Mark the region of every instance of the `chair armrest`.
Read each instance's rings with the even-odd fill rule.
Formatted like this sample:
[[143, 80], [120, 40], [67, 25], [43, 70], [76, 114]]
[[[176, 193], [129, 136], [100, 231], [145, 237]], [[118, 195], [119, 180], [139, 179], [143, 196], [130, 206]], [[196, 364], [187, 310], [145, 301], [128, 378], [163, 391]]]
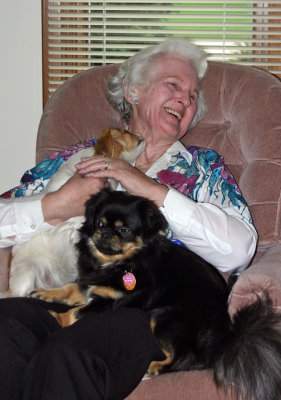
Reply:
[[199, 400], [203, 399], [214, 400], [231, 400], [233, 397], [229, 389], [226, 394], [223, 388], [218, 388], [215, 384], [213, 378], [212, 371], [208, 370], [203, 370], [201, 371], [182, 371], [174, 373], [168, 373], [142, 381], [137, 387], [125, 400], [181, 400], [185, 399], [192, 400]]
[[276, 244], [278, 245], [263, 246], [259, 249], [257, 254], [250, 267], [240, 275], [231, 292], [229, 299], [229, 312], [231, 316], [238, 310], [250, 304], [260, 297], [267, 293], [270, 297], [275, 307], [281, 308], [281, 244]]
[[6, 291], [8, 288], [9, 264], [9, 257], [11, 252], [11, 248], [0, 248], [0, 292]]

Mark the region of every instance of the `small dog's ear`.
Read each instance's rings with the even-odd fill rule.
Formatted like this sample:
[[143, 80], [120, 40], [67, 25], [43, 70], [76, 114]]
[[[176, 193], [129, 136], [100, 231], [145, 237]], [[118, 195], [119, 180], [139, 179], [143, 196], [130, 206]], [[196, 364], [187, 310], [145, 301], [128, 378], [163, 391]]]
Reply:
[[159, 233], [160, 231], [164, 231], [168, 228], [168, 224], [165, 218], [159, 209], [150, 201], [145, 201], [143, 207], [142, 206], [143, 224], [143, 228], [142, 230], [144, 238], [150, 238], [155, 235]]
[[90, 228], [93, 224], [94, 219], [97, 207], [102, 202], [107, 198], [109, 194], [109, 190], [104, 189], [95, 195], [92, 195], [89, 200], [85, 203], [86, 210], [85, 211], [85, 217], [86, 219], [84, 224], [86, 227], [86, 225]]
[[113, 157], [112, 150], [113, 141], [112, 138], [111, 130], [112, 129], [108, 128], [103, 131], [102, 132], [98, 138], [97, 138], [95, 147], [94, 147], [96, 156], [97, 155], [104, 155], [109, 157]]

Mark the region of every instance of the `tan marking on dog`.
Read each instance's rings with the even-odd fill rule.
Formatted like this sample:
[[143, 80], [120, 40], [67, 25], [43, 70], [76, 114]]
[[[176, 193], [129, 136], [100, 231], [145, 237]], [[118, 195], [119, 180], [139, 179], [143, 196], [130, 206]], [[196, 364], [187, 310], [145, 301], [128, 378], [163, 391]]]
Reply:
[[[105, 254], [100, 251], [95, 247], [94, 242], [92, 245], [90, 244], [92, 250], [92, 254], [96, 257], [101, 265], [104, 266], [108, 264], [111, 264], [115, 262], [119, 262], [129, 258], [134, 255], [134, 253], [138, 250], [142, 248], [143, 243], [141, 239], [142, 238], [138, 238], [136, 242], [121, 242], [120, 245], [121, 246], [120, 251], [122, 248], [122, 253], [111, 255]], [[113, 246], [115, 250], [119, 250], [117, 246]]]
[[49, 302], [58, 302], [70, 305], [85, 305], [86, 301], [85, 297], [79, 289], [78, 285], [74, 283], [70, 283], [65, 285], [58, 288], [46, 289], [37, 289], [33, 291], [30, 295], [30, 297], [37, 298]]
[[103, 216], [101, 217], [101, 221], [105, 226], [107, 224], [107, 220], [105, 216]]
[[162, 361], [152, 361], [149, 366], [147, 372], [147, 373], [150, 377], [154, 376], [159, 375], [162, 370], [163, 370], [164, 366], [169, 365], [172, 361], [172, 357], [171, 353], [164, 349], [162, 349], [162, 350], [166, 357], [166, 359]]
[[66, 327], [71, 325], [77, 321], [76, 314], [76, 312], [82, 307], [80, 306], [78, 307], [72, 308], [72, 309], [66, 312], [62, 313], [58, 313], [51, 310], [49, 310], [50, 314], [55, 318], [61, 327]]
[[[89, 245], [91, 246], [94, 244], [99, 243], [99, 242], [102, 238], [102, 233], [104, 232], [103, 228], [97, 228], [92, 237], [89, 238]], [[121, 248], [121, 243], [120, 238], [116, 235], [112, 235], [110, 239], [111, 244], [111, 248], [114, 250], [120, 250]], [[91, 239], [92, 241], [93, 243], [91, 243]]]
[[150, 321], [150, 325], [153, 335], [155, 330], [156, 325], [156, 321], [153, 319], [151, 319]]
[[[59, 313], [49, 309], [50, 314], [56, 319], [60, 326], [65, 327], [71, 325], [77, 321], [76, 313], [79, 309], [83, 308], [86, 304], [86, 300], [83, 295], [84, 300], [83, 304], [69, 310], [67, 312]], [[91, 295], [95, 295], [104, 298], [108, 298], [117, 299], [122, 297], [123, 293], [110, 287], [102, 286], [91, 286], [87, 291], [87, 297]], [[70, 303], [62, 301], [65, 303], [70, 304]], [[56, 290], [51, 289], [50, 291]], [[46, 292], [42, 290], [41, 292]], [[64, 285], [67, 286], [69, 285]]]
[[[91, 239], [90, 237], [88, 242], [89, 244], [89, 245], [92, 250], [92, 254], [96, 257], [95, 248], [96, 250], [95, 243], [98, 243], [101, 239], [101, 232], [98, 228]], [[115, 235], [111, 237], [110, 241], [111, 249], [118, 252], [121, 250], [122, 252], [122, 243], [117, 235]]]
[[[148, 368], [147, 373], [150, 377], [157, 375], [161, 372], [165, 365], [167, 365], [171, 363], [172, 361], [172, 354], [168, 351], [162, 348], [162, 352], [165, 354], [166, 358], [165, 360], [161, 361], [155, 361], [151, 362]], [[152, 317], [150, 321], [150, 326], [153, 334], [154, 334], [157, 323], [156, 322]]]
[[108, 286], [92, 286], [88, 289], [87, 293], [88, 295], [93, 294], [103, 298], [107, 298], [118, 299], [122, 297], [123, 297], [124, 294], [120, 291]]
[[117, 222], [116, 220], [114, 224], [115, 226], [116, 227], [120, 227], [124, 225], [124, 224], [121, 220], [117, 220]]

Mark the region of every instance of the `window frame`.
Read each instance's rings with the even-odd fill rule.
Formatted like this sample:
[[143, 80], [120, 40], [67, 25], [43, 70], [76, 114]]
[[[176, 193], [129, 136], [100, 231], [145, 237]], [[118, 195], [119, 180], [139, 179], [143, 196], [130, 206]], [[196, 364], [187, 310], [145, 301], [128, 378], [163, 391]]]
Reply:
[[[261, 28], [253, 28], [251, 42], [254, 42], [260, 48], [256, 50], [252, 50], [252, 56], [251, 60], [253, 64], [263, 63], [263, 61], [267, 59], [265, 55], [272, 56], [276, 54], [276, 58], [272, 58], [271, 61], [280, 64], [274, 67], [277, 72], [277, 76], [281, 77], [281, 3], [264, 2], [270, 6], [270, 10], [268, 14], [270, 18], [276, 14], [276, 19], [269, 19], [269, 21], [274, 21], [276, 26], [280, 24], [280, 29], [269, 26], [265, 28], [266, 18], [264, 23]], [[48, 37], [49, 33], [48, 16], [49, 9], [48, 6], [49, 3], [64, 3], [59, 1], [41, 0], [42, 4], [42, 40], [43, 72], [43, 105], [45, 106], [52, 93], [56, 88], [55, 82], [53, 88], [50, 84], [50, 62], [51, 58], [49, 57], [50, 49]], [[64, 80], [78, 72], [91, 67], [91, 61], [85, 61], [85, 56], [80, 55], [76, 55], [75, 63], [71, 63], [71, 56], [64, 56], [64, 58], [69, 57], [70, 61], [66, 63], [66, 66], [61, 69], [65, 74], [65, 78], [61, 78]], [[85, 47], [86, 40], [84, 41], [80, 40], [81, 48], [77, 44], [72, 47], [80, 51], [81, 54], [87, 50]], [[271, 47], [275, 44], [275, 50], [270, 51], [267, 46], [263, 51], [264, 41], [264, 36], [269, 36], [267, 37], [273, 41], [267, 40], [269, 42], [268, 46]], [[84, 19], [80, 12], [79, 18], [77, 20], [80, 27], [87, 26], [83, 21], [87, 21], [87, 14]], [[78, 2], [72, 1], [67, 4], [69, 5], [86, 5], [95, 2], [86, 2], [81, 0]], [[67, 45], [71, 47], [72, 40], [66, 40]], [[279, 10], [275, 13], [274, 9], [276, 6]], [[62, 17], [59, 21], [64, 21], [66, 17]], [[56, 59], [60, 59], [60, 55], [56, 55]], [[212, 53], [210, 53], [209, 58], [212, 59]], [[260, 3], [248, 2], [253, 4], [258, 4]], [[256, 35], [256, 41], [252, 40]], [[107, 63], [106, 58], [103, 64]], [[271, 36], [268, 32], [272, 32]], [[254, 54], [258, 57], [253, 57]], [[232, 62], [227, 60], [226, 60], [226, 62]], [[250, 65], [251, 61], [247, 64]], [[241, 0], [245, 2], [247, 0]], [[63, 43], [61, 47], [63, 49]], [[79, 60], [81, 57], [81, 63]], [[245, 64], [243, 61], [241, 64]], [[69, 11], [70, 13], [74, 11]]]

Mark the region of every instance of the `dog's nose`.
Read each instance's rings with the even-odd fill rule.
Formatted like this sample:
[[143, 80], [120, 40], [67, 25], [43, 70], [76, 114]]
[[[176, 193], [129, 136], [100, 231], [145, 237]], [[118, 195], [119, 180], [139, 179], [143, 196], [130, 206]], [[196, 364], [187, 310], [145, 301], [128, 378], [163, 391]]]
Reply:
[[101, 240], [105, 241], [106, 242], [110, 240], [111, 240], [112, 236], [112, 234], [110, 232], [106, 231], [102, 231], [101, 234]]

